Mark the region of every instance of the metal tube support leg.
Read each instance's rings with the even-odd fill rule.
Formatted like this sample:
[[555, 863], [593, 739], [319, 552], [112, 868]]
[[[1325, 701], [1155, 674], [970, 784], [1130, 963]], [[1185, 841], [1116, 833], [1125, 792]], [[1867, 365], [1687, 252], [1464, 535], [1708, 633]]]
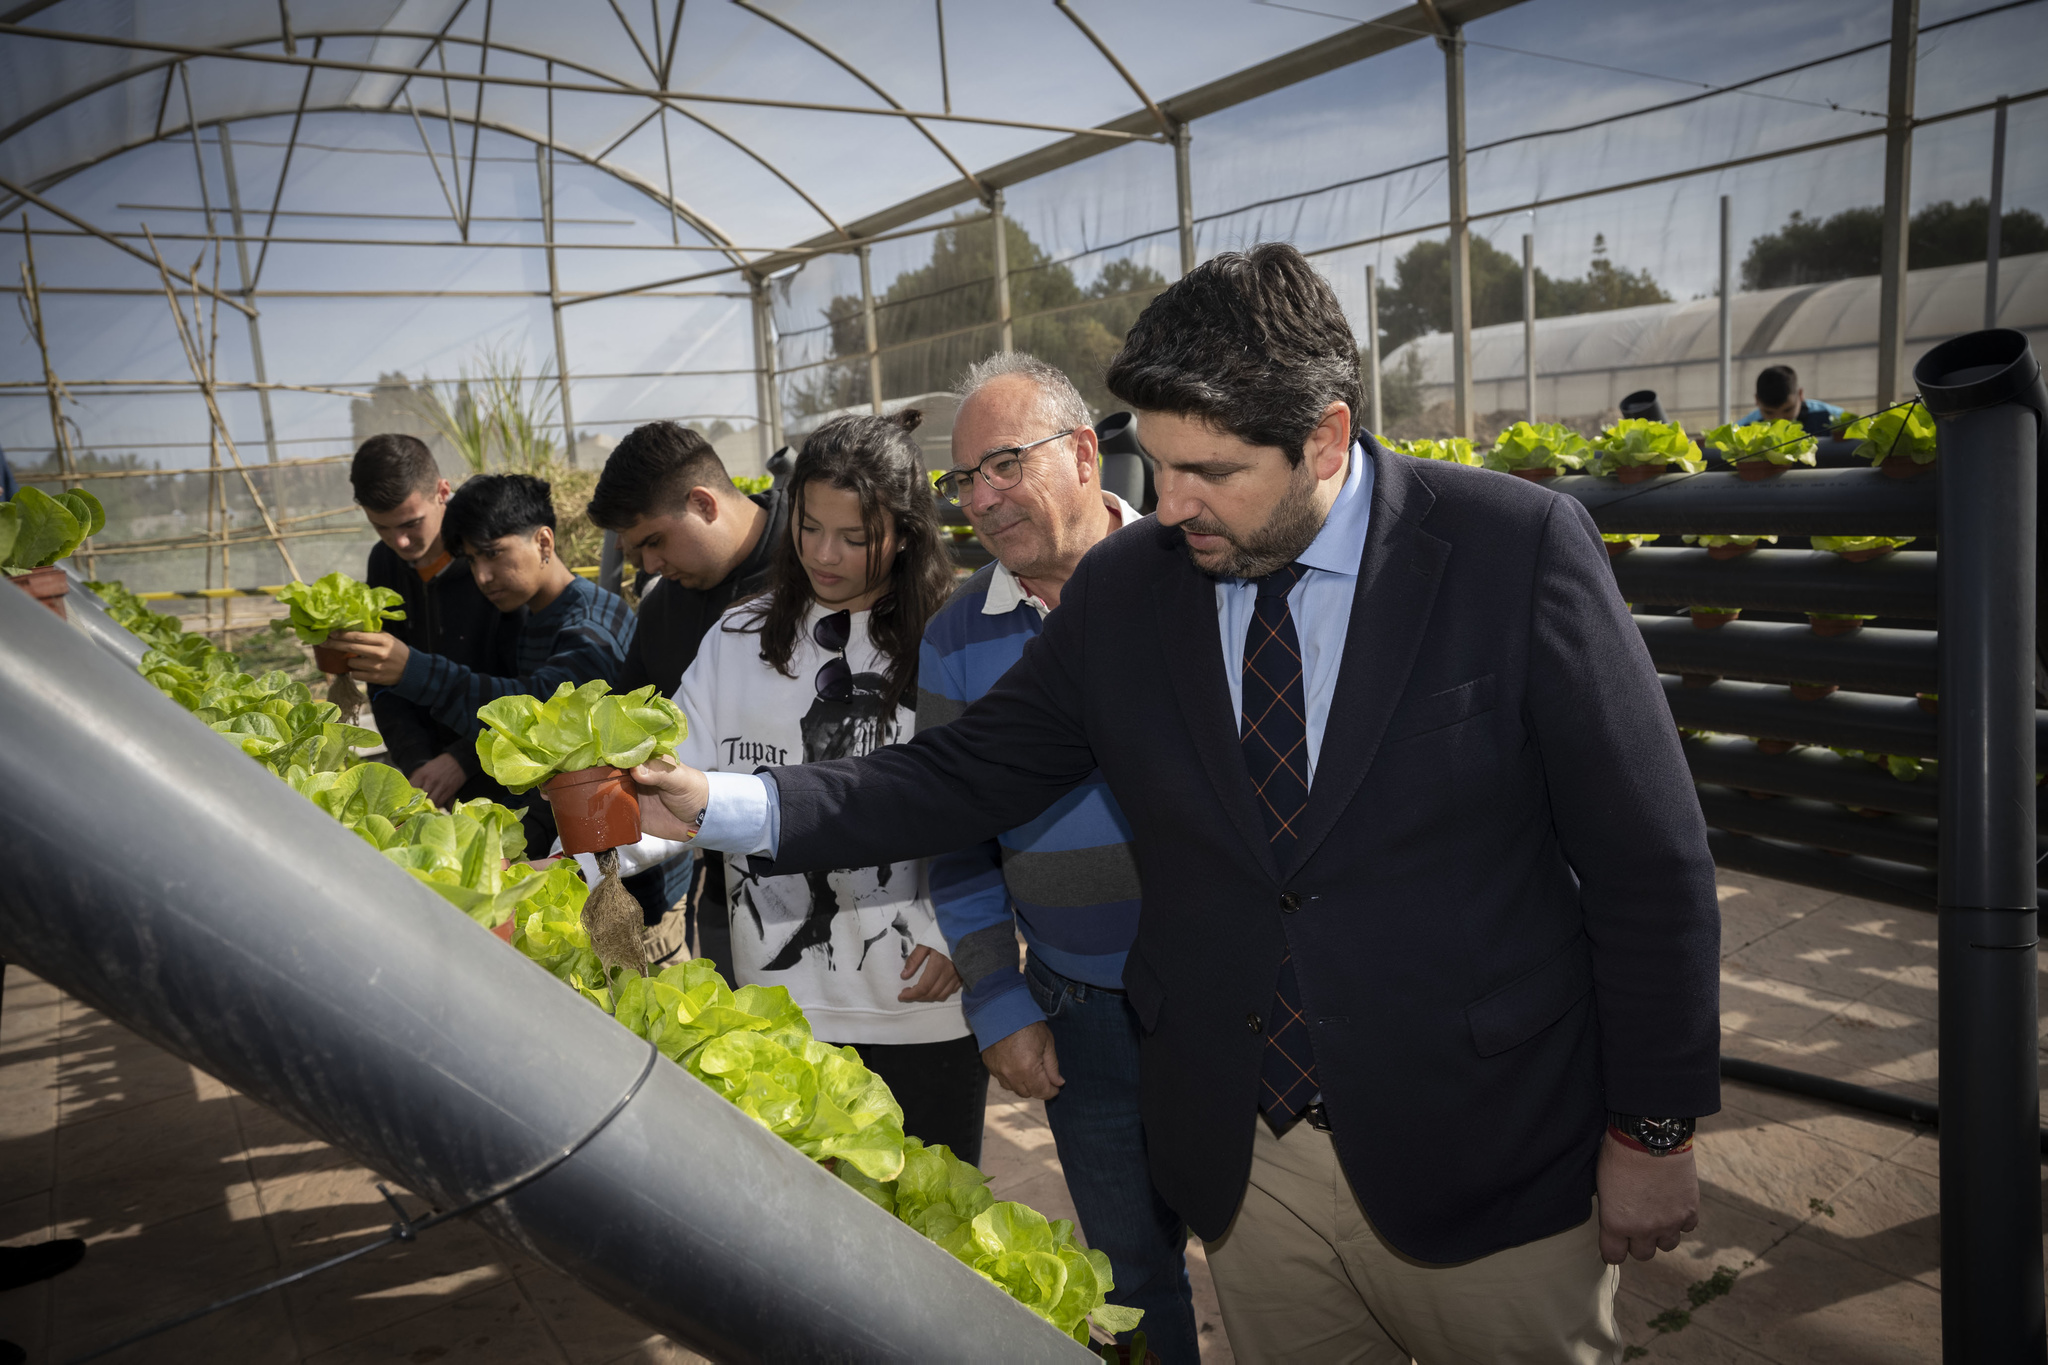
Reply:
[[2041, 1361], [2045, 1352], [2036, 995], [2037, 922], [2034, 703], [2036, 508], [2040, 371], [2023, 335], [1996, 330], [1974, 333], [1939, 346], [1921, 361], [1914, 376], [1939, 431], [1941, 573], [1939, 974], [1941, 1243], [1944, 1359], [1957, 1362]]

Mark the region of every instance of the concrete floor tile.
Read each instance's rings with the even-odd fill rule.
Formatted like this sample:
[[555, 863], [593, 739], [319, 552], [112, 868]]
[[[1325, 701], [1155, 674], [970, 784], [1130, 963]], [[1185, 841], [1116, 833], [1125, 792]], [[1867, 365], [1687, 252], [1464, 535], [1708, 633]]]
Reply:
[[1915, 1279], [1938, 1290], [1940, 1285], [1939, 1178], [1892, 1162], [1880, 1162], [1825, 1202], [1825, 1207], [1797, 1231], [1795, 1235], [1878, 1266], [1903, 1278]]
[[1774, 1219], [1745, 1200], [1725, 1198], [1712, 1186], [1703, 1187], [1698, 1228], [1671, 1253], [1661, 1253], [1648, 1262], [1629, 1261], [1622, 1266], [1621, 1287], [1656, 1303], [1662, 1308], [1688, 1306], [1688, 1289], [1725, 1267], [1739, 1274], [1758, 1262], [1793, 1230], [1781, 1219]]
[[1785, 921], [1798, 919], [1836, 898], [1827, 892], [1717, 868], [1716, 873], [1717, 894], [1724, 911], [1732, 905], [1757, 908]]
[[1933, 1080], [1936, 1075], [1937, 1050], [1936, 1025], [1932, 1020], [1878, 1007], [1856, 1001], [1792, 1039], [1792, 1046], [1809, 1058], [1803, 1069], [1825, 1076], [1844, 1076], [1855, 1071], [1873, 1071], [1907, 1080]]
[[1729, 1121], [1725, 1116], [1739, 1116], [1739, 1123], [1749, 1127], [1770, 1123], [1784, 1124], [1828, 1141], [1879, 1157], [1893, 1158], [1924, 1131], [1908, 1122], [1845, 1108], [1784, 1091], [1724, 1079], [1722, 1090], [1723, 1118], [1716, 1121], [1716, 1128]]
[[1851, 997], [1825, 991], [1808, 984], [1780, 980], [1724, 963], [1720, 975], [1722, 1028], [1777, 1038], [1797, 1037], [1854, 1002]]
[[1871, 930], [1867, 921], [1853, 927], [1840, 916], [1821, 910], [1727, 957], [1726, 964], [1752, 973], [1858, 1000], [1919, 959], [1915, 948]]
[[1939, 1138], [1933, 1132], [1917, 1134], [1915, 1140], [1889, 1158], [1893, 1163], [1929, 1176], [1939, 1177]]
[[197, 1103], [189, 1091], [136, 1106], [130, 1111], [95, 1115], [66, 1126], [58, 1168], [59, 1179], [73, 1184], [100, 1180], [137, 1164], [211, 1166], [224, 1157], [239, 1156], [243, 1147], [239, 1126], [230, 1105], [223, 1100]]
[[1779, 1244], [1759, 1266], [1743, 1275], [1729, 1294], [1693, 1311], [1693, 1323], [1779, 1360], [1814, 1365], [1925, 1365], [1938, 1356], [1940, 1296], [1924, 1284], [1896, 1277], [1872, 1264], [1795, 1236]]
[[[240, 1365], [294, 1365], [303, 1357], [283, 1305], [272, 1295], [266, 1295], [165, 1332], [102, 1358], [110, 1365], [165, 1365], [169, 1362], [233, 1362]], [[100, 1342], [119, 1339], [120, 1333], [110, 1331], [60, 1345], [65, 1354], [86, 1349]]]
[[1690, 1323], [1674, 1331], [1664, 1332], [1648, 1324], [1665, 1313], [1670, 1306], [1631, 1292], [1625, 1285], [1616, 1301], [1616, 1316], [1623, 1342], [1646, 1353], [1636, 1357], [1660, 1365], [1777, 1365], [1781, 1363], [1705, 1328]]
[[[81, 1266], [54, 1281], [53, 1348], [68, 1354], [267, 1281], [277, 1273], [276, 1259], [251, 1201], [246, 1200], [176, 1218], [96, 1231], [81, 1227], [92, 1246]], [[60, 1221], [54, 1225], [59, 1235], [72, 1235], [72, 1226]]]
[[77, 1123], [169, 1097], [192, 1097], [191, 1066], [112, 1024], [104, 1023], [65, 1040], [66, 1050], [59, 1071], [60, 1126]]
[[654, 1338], [623, 1355], [614, 1358], [602, 1365], [713, 1365], [709, 1360], [666, 1338]]
[[566, 1276], [538, 1264], [532, 1270], [517, 1277], [519, 1285], [573, 1365], [599, 1365], [622, 1358], [633, 1359], [637, 1353], [654, 1360], [662, 1357], [649, 1353], [652, 1348], [666, 1347], [682, 1349], [643, 1323], [602, 1300]]
[[567, 1359], [517, 1286], [507, 1281], [442, 1305], [438, 1310], [372, 1329], [349, 1342], [305, 1357], [309, 1365], [388, 1365], [392, 1362], [417, 1362], [421, 1365], [567, 1365]]
[[1938, 1017], [1938, 973], [1932, 961], [1907, 966], [1864, 998], [1867, 1004], [1931, 1020]]
[[1756, 1217], [1787, 1227], [1795, 1226], [1811, 1216], [1809, 1201], [1814, 1198], [1829, 1199], [1875, 1163], [1877, 1159], [1786, 1126], [1766, 1125], [1745, 1129], [1740, 1141], [1709, 1141], [1695, 1148], [1702, 1189]]

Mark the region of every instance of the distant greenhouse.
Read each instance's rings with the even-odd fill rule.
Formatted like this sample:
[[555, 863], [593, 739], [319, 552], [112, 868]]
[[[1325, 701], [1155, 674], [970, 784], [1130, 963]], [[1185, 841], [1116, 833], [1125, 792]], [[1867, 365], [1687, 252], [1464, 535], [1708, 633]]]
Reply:
[[[1537, 320], [1536, 331], [1536, 408], [1545, 419], [1611, 420], [1621, 397], [1639, 389], [1655, 390], [1671, 418], [1696, 428], [1718, 420], [1718, 299], [1707, 298]], [[1867, 276], [1735, 295], [1733, 302], [1734, 384], [1732, 400], [1737, 418], [1750, 408], [1755, 375], [1770, 364], [1794, 365], [1808, 396], [1865, 413], [1876, 405], [1880, 278]], [[1907, 366], [1938, 342], [1982, 325], [1985, 268], [1981, 262], [1909, 272], [1906, 333]], [[1524, 415], [1524, 328], [1520, 321], [1473, 329], [1474, 412], [1508, 422]], [[1999, 271], [1999, 324], [2026, 332], [2038, 352], [2048, 340], [2048, 252], [2002, 258]], [[1390, 402], [1409, 376], [1419, 381], [1418, 400], [1407, 403], [1410, 414], [1452, 401], [1452, 337], [1433, 332], [1405, 343], [1384, 360]], [[1397, 417], [1391, 407], [1387, 426], [1399, 435], [1417, 416]]]

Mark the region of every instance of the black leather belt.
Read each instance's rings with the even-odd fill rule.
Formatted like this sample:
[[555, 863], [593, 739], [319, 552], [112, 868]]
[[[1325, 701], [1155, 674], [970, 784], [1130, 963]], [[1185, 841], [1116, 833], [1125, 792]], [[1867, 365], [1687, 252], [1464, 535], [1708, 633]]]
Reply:
[[1312, 1128], [1325, 1132], [1333, 1131], [1324, 1104], [1317, 1101], [1304, 1109], [1299, 1117]]

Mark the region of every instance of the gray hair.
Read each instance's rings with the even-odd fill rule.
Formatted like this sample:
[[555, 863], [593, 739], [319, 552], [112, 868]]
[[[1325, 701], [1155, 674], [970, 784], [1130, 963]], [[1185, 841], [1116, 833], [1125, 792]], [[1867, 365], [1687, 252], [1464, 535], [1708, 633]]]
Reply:
[[966, 371], [954, 392], [962, 405], [992, 381], [1014, 375], [1030, 379], [1037, 387], [1041, 412], [1055, 427], [1073, 429], [1092, 425], [1092, 418], [1087, 404], [1067, 375], [1060, 369], [1028, 353], [1017, 351], [1001, 351], [973, 364]]

